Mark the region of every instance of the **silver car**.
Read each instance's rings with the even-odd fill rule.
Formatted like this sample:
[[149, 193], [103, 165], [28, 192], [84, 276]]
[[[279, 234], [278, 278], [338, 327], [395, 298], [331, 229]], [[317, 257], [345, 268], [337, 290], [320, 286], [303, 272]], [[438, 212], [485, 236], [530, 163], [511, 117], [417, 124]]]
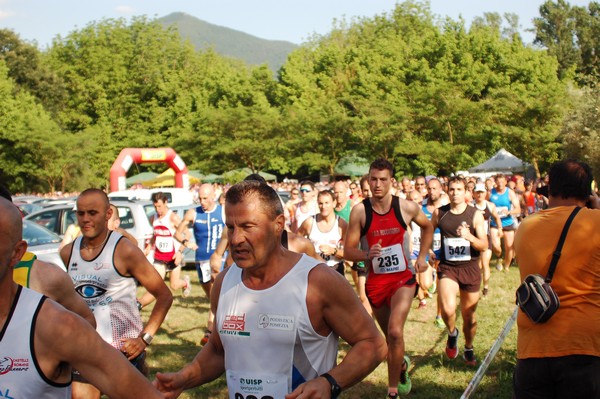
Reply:
[[[149, 201], [111, 201], [111, 203], [117, 207], [120, 220], [120, 227], [124, 229], [138, 240], [138, 245], [142, 250], [148, 244], [153, 234], [153, 229], [150, 221], [155, 212], [153, 204]], [[52, 206], [26, 216], [25, 219], [32, 221], [52, 231], [62, 237], [70, 225], [77, 222], [76, 211], [73, 204], [65, 204]]]
[[28, 251], [34, 253], [39, 260], [56, 264], [66, 271], [65, 265], [60, 257], [59, 251], [59, 247], [62, 240], [58, 235], [39, 225], [31, 221], [23, 220], [23, 239], [28, 243]]

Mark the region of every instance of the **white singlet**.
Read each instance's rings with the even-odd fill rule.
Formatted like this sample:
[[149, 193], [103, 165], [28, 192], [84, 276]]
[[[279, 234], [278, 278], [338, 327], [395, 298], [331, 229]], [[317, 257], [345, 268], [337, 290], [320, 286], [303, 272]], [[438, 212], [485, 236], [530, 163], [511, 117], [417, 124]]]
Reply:
[[39, 309], [46, 298], [34, 291], [19, 286], [11, 310], [5, 324], [3, 333], [0, 339], [0, 398], [71, 399], [71, 382], [64, 384], [54, 383], [45, 376], [41, 375], [37, 360], [31, 346], [33, 341], [34, 325]]
[[94, 315], [97, 325], [96, 330], [104, 340], [116, 348], [120, 350], [122, 338], [134, 338], [138, 337], [143, 327], [139, 311], [136, 304], [136, 284], [134, 278], [121, 275], [115, 267], [113, 261], [115, 254], [115, 249], [118, 242], [123, 236], [115, 231], [109, 232], [110, 236], [98, 256], [88, 261], [84, 260], [80, 254], [80, 247], [83, 237], [78, 237], [74, 242], [70, 259], [67, 266], [68, 272], [74, 283], [76, 292], [84, 299]]
[[337, 354], [338, 336], [332, 332], [327, 336], [322, 336], [315, 332], [310, 321], [306, 303], [309, 271], [320, 262], [304, 254], [297, 264], [273, 286], [263, 290], [253, 290], [246, 287], [242, 281], [242, 270], [234, 263], [224, 277], [219, 299], [215, 322], [225, 353], [225, 366], [230, 399], [246, 399], [253, 396], [257, 398], [269, 397], [282, 398], [302, 383], [315, 378], [333, 368], [336, 362]]
[[332, 255], [326, 255], [321, 252], [320, 245], [326, 245], [337, 248], [341, 240], [341, 235], [338, 222], [340, 217], [336, 215], [333, 227], [327, 232], [322, 232], [318, 227], [317, 216], [314, 216], [310, 232], [308, 237], [313, 244], [316, 252], [318, 254], [323, 258], [328, 266], [333, 267], [343, 260]]
[[315, 215], [318, 213], [318, 209], [315, 202], [312, 208], [307, 211], [308, 212], [303, 211], [301, 206], [302, 202], [299, 202], [296, 206], [295, 216], [296, 224], [297, 228], [299, 229], [303, 222], [310, 217]]

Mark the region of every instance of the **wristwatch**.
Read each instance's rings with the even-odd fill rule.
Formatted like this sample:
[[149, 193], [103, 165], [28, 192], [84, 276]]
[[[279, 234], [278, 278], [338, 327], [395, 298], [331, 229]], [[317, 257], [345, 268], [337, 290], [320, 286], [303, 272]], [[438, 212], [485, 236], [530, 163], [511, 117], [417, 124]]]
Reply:
[[320, 376], [324, 378], [330, 383], [331, 387], [331, 396], [330, 394], [331, 399], [337, 399], [340, 394], [342, 390], [335, 379], [329, 374], [328, 373], [325, 373]]
[[146, 332], [142, 332], [139, 337], [140, 338], [141, 338], [144, 343], [148, 346], [150, 345], [153, 339], [153, 336], [150, 334]]

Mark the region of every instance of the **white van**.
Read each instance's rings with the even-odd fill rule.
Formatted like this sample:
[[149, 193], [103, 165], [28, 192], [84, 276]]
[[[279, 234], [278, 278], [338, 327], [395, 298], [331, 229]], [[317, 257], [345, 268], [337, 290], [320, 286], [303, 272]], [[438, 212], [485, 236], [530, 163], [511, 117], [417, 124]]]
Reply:
[[154, 188], [152, 189], [141, 189], [117, 191], [109, 193], [108, 196], [111, 201], [116, 200], [146, 200], [150, 201], [153, 193], [158, 192], [163, 192], [167, 197], [169, 206], [182, 206], [189, 205], [194, 203], [194, 199], [192, 194], [189, 190], [181, 188]]

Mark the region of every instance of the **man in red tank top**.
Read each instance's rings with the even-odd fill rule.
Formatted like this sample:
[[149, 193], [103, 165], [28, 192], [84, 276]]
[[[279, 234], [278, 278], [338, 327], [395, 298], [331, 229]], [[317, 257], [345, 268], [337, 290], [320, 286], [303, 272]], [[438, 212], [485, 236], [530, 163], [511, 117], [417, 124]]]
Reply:
[[[372, 196], [352, 208], [344, 247], [346, 259], [357, 262], [364, 261], [370, 266], [366, 286], [367, 296], [372, 306], [374, 314], [387, 339], [388, 345], [388, 398], [396, 398], [400, 394], [407, 394], [412, 387], [407, 371], [410, 362], [405, 354], [403, 327], [416, 292], [416, 281], [414, 272], [410, 269], [404, 246], [407, 226], [414, 222], [421, 227], [421, 250], [415, 266], [417, 272], [424, 272], [427, 267], [426, 257], [433, 241], [433, 228], [418, 204], [393, 196], [391, 190], [394, 173], [392, 164], [384, 159], [378, 159], [371, 163], [368, 180]], [[361, 238], [367, 242], [368, 251], [358, 249]]]

